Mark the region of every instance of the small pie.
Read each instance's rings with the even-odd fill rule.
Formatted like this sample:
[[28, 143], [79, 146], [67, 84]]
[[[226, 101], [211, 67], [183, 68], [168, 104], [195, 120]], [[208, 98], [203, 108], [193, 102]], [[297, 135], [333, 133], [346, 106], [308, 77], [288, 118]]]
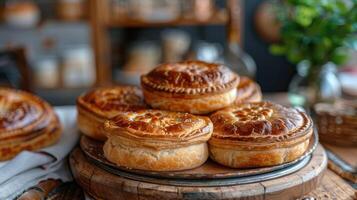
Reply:
[[55, 143], [59, 139], [61, 132], [61, 126], [58, 118], [49, 104], [36, 96], [26, 92], [12, 89], [0, 88], [0, 161], [10, 159], [14, 157], [23, 150], [36, 150]]
[[235, 104], [244, 103], [254, 102], [258, 102], [262, 101], [262, 93], [259, 85], [255, 82], [247, 77], [241, 76], [241, 78], [238, 86], [237, 97], [235, 101]]
[[221, 110], [211, 115], [211, 119], [214, 126], [214, 130], [211, 138], [209, 141], [210, 157], [215, 161], [223, 165], [235, 168], [249, 168], [270, 166], [277, 165], [295, 160], [305, 152], [309, 144], [309, 141], [313, 131], [312, 121], [304, 112], [291, 108], [287, 108], [280, 105], [269, 102], [259, 102], [257, 103], [244, 103]]
[[139, 88], [132, 86], [114, 86], [112, 87], [108, 87], [98, 88], [78, 97], [77, 102], [78, 118], [77, 120], [78, 126], [81, 132], [90, 137], [95, 139], [104, 141], [106, 138], [103, 132], [103, 124], [105, 120], [113, 117], [119, 113], [123, 111], [139, 109], [146, 108], [142, 95], [141, 91]]
[[141, 83], [143, 90], [145, 101], [154, 108], [173, 111], [188, 112], [194, 114], [206, 114], [228, 106], [235, 101], [237, 94], [237, 88], [239, 81], [239, 76], [234, 73], [227, 67], [220, 64], [208, 63], [200, 61], [187, 61], [183, 62], [164, 64], [160, 65], [147, 74], [141, 77]]
[[208, 151], [207, 142], [211, 135], [213, 130], [212, 123], [208, 117], [196, 116], [186, 113], [156, 110], [141, 110], [124, 112], [105, 122], [105, 126], [106, 134], [108, 138], [103, 148], [105, 158], [119, 166], [141, 170], [156, 171], [175, 171], [189, 169], [197, 167], [203, 164], [208, 159]]

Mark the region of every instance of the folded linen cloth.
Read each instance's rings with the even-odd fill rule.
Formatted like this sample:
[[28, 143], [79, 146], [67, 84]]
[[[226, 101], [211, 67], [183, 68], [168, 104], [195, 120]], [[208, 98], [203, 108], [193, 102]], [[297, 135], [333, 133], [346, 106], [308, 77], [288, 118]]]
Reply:
[[49, 178], [60, 179], [63, 181], [70, 181], [72, 178], [68, 168], [66, 157], [77, 143], [79, 138], [79, 134], [76, 125], [76, 110], [74, 106], [62, 106], [60, 107], [55, 107], [55, 111], [58, 115], [63, 127], [63, 131], [60, 140], [54, 145], [33, 152], [27, 151], [23, 151], [10, 161], [0, 162], [0, 199], [12, 199], [14, 198], [28, 188], [35, 185], [41, 180], [45, 180]]

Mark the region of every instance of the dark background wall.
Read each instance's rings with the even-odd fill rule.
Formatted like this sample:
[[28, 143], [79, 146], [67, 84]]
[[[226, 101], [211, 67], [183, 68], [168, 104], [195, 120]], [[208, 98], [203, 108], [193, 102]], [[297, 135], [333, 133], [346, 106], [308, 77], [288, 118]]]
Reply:
[[244, 50], [250, 54], [256, 62], [258, 70], [257, 71], [257, 80], [261, 85], [264, 91], [286, 91], [289, 83], [294, 73], [294, 66], [286, 61], [285, 57], [279, 57], [271, 55], [268, 50], [269, 44], [263, 41], [257, 34], [254, 28], [253, 20], [255, 11], [257, 7], [262, 0], [246, 0], [245, 3], [244, 36]]

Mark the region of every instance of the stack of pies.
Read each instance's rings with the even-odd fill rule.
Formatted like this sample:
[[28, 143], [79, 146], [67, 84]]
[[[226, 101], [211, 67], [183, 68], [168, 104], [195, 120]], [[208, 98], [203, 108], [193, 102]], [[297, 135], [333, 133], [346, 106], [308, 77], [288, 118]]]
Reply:
[[50, 105], [38, 97], [23, 91], [10, 89], [0, 88], [0, 160], [8, 160], [15, 156], [20, 152], [24, 150], [36, 150], [54, 143], [59, 139], [61, 131], [61, 127], [57, 117]]
[[329, 103], [322, 103], [316, 104], [314, 108], [316, 115], [316, 122], [318, 130], [320, 140], [323, 142], [335, 145], [344, 146], [357, 146], [357, 101], [351, 102], [341, 100], [333, 104]]
[[210, 157], [215, 161], [223, 165], [235, 168], [247, 168], [277, 165], [294, 160], [303, 154], [307, 148], [312, 131], [312, 123], [310, 118], [303, 112], [268, 102], [261, 102], [262, 97], [259, 85], [246, 77], [241, 77], [224, 65], [195, 61], [187, 61], [177, 63], [160, 65], [147, 74], [141, 77], [143, 99], [139, 88], [121, 86], [97, 89], [80, 97], [77, 102], [79, 114], [78, 119], [79, 127], [83, 133], [95, 139], [105, 141], [103, 149], [105, 158], [121, 167], [143, 170], [156, 171], [172, 171], [189, 169], [200, 166]]

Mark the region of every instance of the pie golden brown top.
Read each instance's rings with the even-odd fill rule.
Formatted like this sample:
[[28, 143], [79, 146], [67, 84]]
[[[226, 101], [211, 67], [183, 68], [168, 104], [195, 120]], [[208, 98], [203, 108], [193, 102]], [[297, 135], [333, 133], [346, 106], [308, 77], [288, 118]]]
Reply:
[[146, 108], [146, 106], [143, 99], [142, 94], [140, 89], [134, 86], [116, 86], [112, 87], [97, 88], [81, 96], [77, 100], [77, 105], [93, 113], [105, 118], [109, 118], [114, 116], [120, 111], [124, 111], [136, 109]]
[[262, 96], [260, 87], [259, 86], [259, 85], [249, 78], [247, 77], [241, 76], [240, 79], [237, 92], [237, 97], [235, 102], [237, 103], [252, 102], [257, 102], [261, 101]]
[[58, 128], [60, 127], [58, 119], [49, 104], [44, 101], [38, 97], [29, 93], [22, 91], [11, 89], [4, 88], [0, 88], [0, 140], [15, 139], [22, 136], [28, 136], [29, 134], [33, 134], [40, 133], [49, 127], [54, 128]]
[[219, 140], [224, 140], [234, 142], [246, 142], [261, 143], [278, 142], [290, 140], [301, 137], [310, 133], [312, 128], [312, 121], [305, 113], [292, 108], [283, 107], [283, 106], [269, 102], [260, 102], [258, 103], [246, 103], [227, 108], [217, 112], [211, 115], [211, 119], [214, 125], [214, 131], [212, 138]]
[[175, 145], [186, 144], [190, 144], [205, 141], [209, 139], [213, 130], [212, 124], [209, 118], [207, 117], [196, 116], [191, 114], [158, 110], [139, 110], [137, 111], [133, 111], [123, 112], [111, 119], [105, 122], [105, 129], [107, 132], [109, 138], [112, 135], [116, 135], [128, 138], [133, 138], [139, 141], [157, 141], [164, 145], [165, 141]]
[[142, 87], [148, 90], [166, 93], [191, 96], [194, 95], [199, 95], [217, 93], [222, 93], [237, 87], [239, 80], [239, 76], [234, 73], [227, 67], [220, 64], [208, 63], [200, 61], [183, 61], [185, 62], [163, 64], [158, 66], [146, 75], [141, 76], [141, 81]]

